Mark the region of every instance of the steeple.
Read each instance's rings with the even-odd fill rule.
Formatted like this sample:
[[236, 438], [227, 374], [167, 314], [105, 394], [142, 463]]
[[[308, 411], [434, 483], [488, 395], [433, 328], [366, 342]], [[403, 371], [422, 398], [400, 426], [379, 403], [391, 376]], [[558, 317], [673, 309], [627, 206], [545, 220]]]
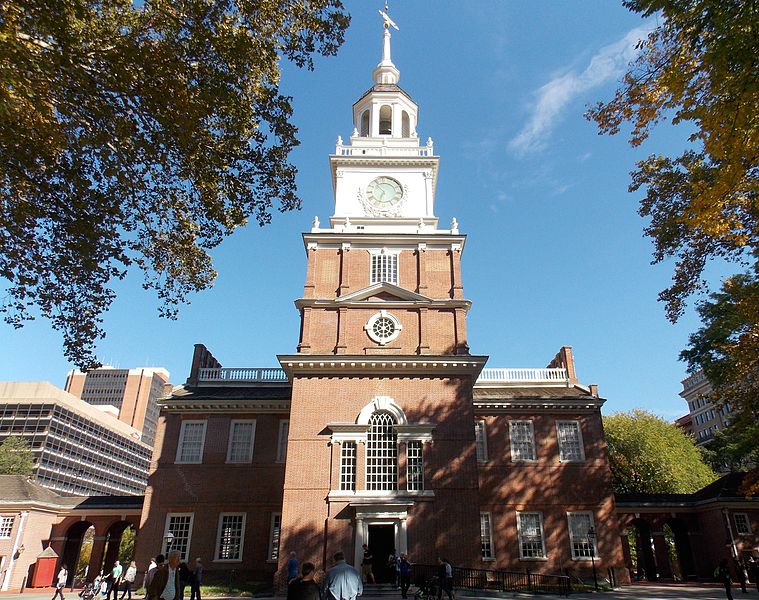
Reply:
[[391, 36], [387, 22], [384, 27], [384, 35], [382, 55], [382, 59], [373, 72], [373, 78], [376, 84], [397, 84], [400, 78], [400, 72], [392, 62], [391, 53]]

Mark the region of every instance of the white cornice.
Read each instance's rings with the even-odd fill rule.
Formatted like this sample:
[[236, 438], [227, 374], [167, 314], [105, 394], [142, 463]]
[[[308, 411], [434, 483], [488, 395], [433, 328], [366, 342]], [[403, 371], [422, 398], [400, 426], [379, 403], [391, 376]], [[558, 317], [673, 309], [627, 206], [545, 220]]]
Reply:
[[290, 399], [270, 400], [242, 399], [217, 399], [210, 399], [173, 398], [159, 404], [164, 412], [202, 412], [225, 413], [245, 411], [253, 411], [259, 413], [289, 413], [290, 407]]
[[295, 300], [295, 306], [299, 309], [304, 307], [315, 308], [325, 308], [343, 306], [353, 308], [367, 308], [371, 309], [388, 308], [405, 309], [418, 307], [447, 309], [454, 308], [463, 308], [468, 312], [472, 304], [470, 300], [460, 299], [431, 300], [421, 301], [394, 300], [368, 301], [370, 300], [344, 301], [339, 297], [334, 299], [314, 299], [302, 298]]
[[458, 244], [458, 251], [463, 252], [467, 236], [463, 234], [452, 234], [448, 231], [435, 231], [428, 233], [404, 233], [390, 232], [386, 233], [372, 232], [343, 232], [327, 231], [314, 233], [310, 232], [302, 234], [305, 249], [308, 250], [310, 244], [327, 247], [342, 248], [342, 244], [346, 242], [351, 244], [351, 251], [377, 248], [386, 246], [395, 248], [419, 251], [419, 244], [426, 244], [425, 250], [429, 251], [439, 249], [444, 250], [455, 250]]
[[493, 414], [497, 414], [505, 412], [527, 412], [546, 411], [550, 412], [563, 411], [599, 411], [606, 400], [594, 397], [579, 397], [577, 398], [519, 398], [497, 399], [493, 398], [483, 399], [475, 399], [473, 403], [475, 412]]
[[333, 189], [336, 187], [337, 177], [337, 169], [351, 166], [387, 168], [404, 167], [425, 168], [432, 168], [432, 192], [434, 197], [437, 182], [439, 166], [439, 156], [417, 156], [379, 155], [375, 153], [359, 154], [362, 148], [356, 148], [356, 154], [346, 155], [330, 155], [329, 158]]
[[360, 355], [318, 355], [296, 354], [294, 355], [278, 355], [278, 360], [290, 379], [295, 375], [347, 375], [352, 376], [367, 375], [376, 376], [382, 374], [434, 377], [447, 377], [453, 375], [471, 375], [475, 380], [489, 358], [485, 356], [457, 355], [445, 356], [403, 355], [374, 356]]

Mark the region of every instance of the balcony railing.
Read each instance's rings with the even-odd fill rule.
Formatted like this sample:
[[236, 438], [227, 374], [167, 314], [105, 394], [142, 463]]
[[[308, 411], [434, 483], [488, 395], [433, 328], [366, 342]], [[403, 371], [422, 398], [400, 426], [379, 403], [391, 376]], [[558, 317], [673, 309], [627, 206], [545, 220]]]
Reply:
[[566, 368], [484, 368], [477, 381], [478, 383], [497, 382], [525, 382], [536, 383], [559, 382], [568, 382], [568, 376]]
[[199, 371], [199, 381], [237, 382], [252, 383], [283, 382], [287, 382], [288, 379], [284, 369], [278, 368], [201, 368]]
[[[476, 382], [481, 383], [512, 383], [516, 382], [533, 383], [561, 383], [569, 381], [566, 369], [560, 368], [484, 368]], [[200, 368], [198, 380], [202, 382], [228, 382], [251, 383], [288, 382], [288, 378], [284, 370], [280, 368]]]
[[336, 147], [335, 154], [339, 156], [401, 156], [424, 157], [430, 157], [434, 155], [433, 149], [432, 145], [416, 147], [370, 146], [366, 147], [362, 146], [338, 145]]

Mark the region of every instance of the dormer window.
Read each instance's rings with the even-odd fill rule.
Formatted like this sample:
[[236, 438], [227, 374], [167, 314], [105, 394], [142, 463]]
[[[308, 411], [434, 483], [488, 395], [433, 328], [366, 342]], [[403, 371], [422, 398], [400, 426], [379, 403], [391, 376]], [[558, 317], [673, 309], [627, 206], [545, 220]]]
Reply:
[[398, 285], [398, 253], [388, 253], [385, 249], [371, 254], [371, 279], [370, 284], [386, 282]]
[[380, 108], [379, 119], [379, 135], [392, 135], [392, 110], [391, 106], [385, 105]]
[[370, 115], [369, 110], [365, 110], [362, 114], [360, 120], [360, 137], [368, 137], [369, 135]]

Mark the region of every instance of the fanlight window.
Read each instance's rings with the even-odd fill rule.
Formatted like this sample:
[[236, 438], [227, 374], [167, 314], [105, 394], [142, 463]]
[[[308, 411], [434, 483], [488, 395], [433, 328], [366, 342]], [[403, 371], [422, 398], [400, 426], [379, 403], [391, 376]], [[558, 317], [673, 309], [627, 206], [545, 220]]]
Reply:
[[397, 489], [397, 434], [394, 427], [395, 423], [391, 415], [384, 412], [377, 412], [370, 417], [366, 449], [366, 490], [393, 491]]
[[392, 108], [387, 105], [381, 107], [380, 111], [379, 120], [379, 135], [392, 135]]

